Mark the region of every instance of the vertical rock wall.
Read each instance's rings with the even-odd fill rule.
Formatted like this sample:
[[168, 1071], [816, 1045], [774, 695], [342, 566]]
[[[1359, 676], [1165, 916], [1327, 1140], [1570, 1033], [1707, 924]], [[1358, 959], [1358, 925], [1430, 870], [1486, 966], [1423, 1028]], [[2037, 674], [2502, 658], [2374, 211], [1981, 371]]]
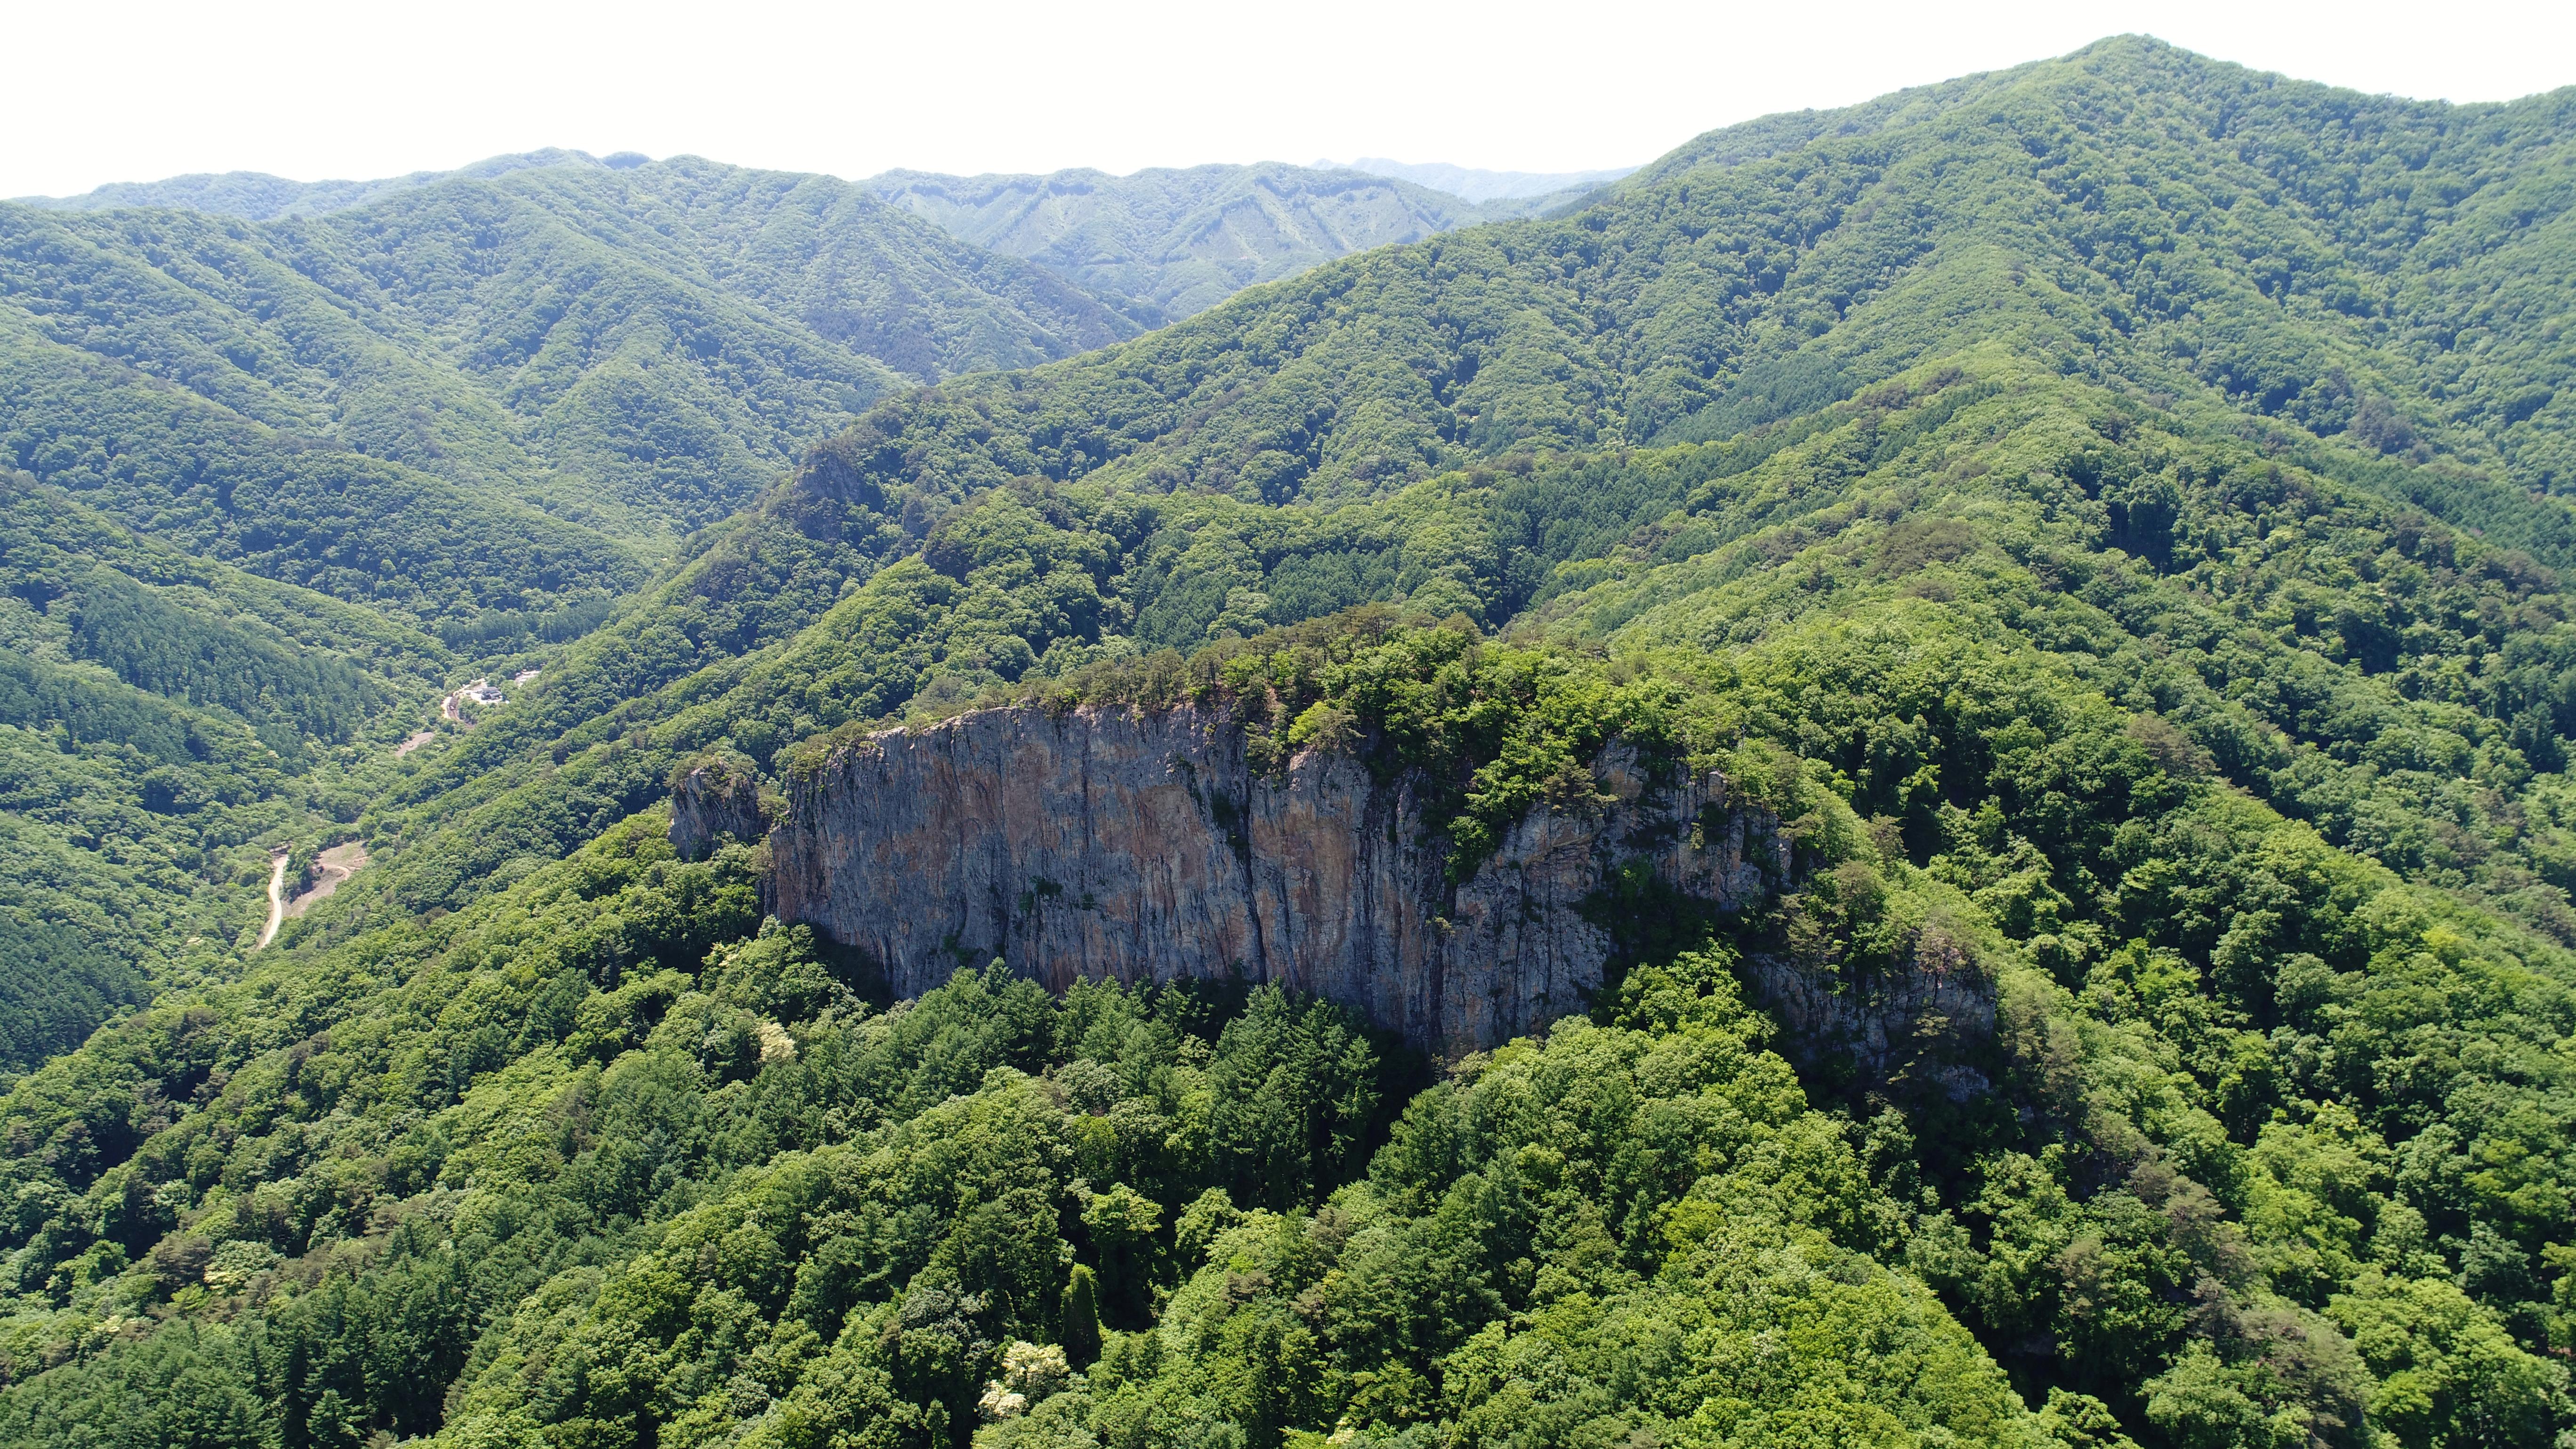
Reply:
[[673, 783], [672, 820], [667, 836], [683, 860], [705, 859], [726, 836], [747, 844], [760, 842], [771, 828], [753, 769], [749, 760], [714, 758], [689, 763]]
[[1729, 808], [1722, 778], [1653, 780], [1629, 750], [1613, 745], [1595, 770], [1611, 803], [1588, 813], [1531, 812], [1467, 881], [1452, 885], [1407, 781], [1378, 782], [1355, 757], [1309, 750], [1275, 777], [1247, 767], [1242, 731], [1224, 716], [1192, 709], [1083, 708], [1060, 714], [1031, 709], [988, 710], [917, 730], [890, 730], [844, 750], [797, 787], [771, 839], [774, 909], [868, 955], [900, 996], [919, 993], [995, 956], [1059, 990], [1081, 976], [1136, 982], [1240, 974], [1333, 998], [1423, 1046], [1450, 1053], [1492, 1044], [1582, 1009], [1610, 957], [1611, 939], [1581, 909], [1620, 866], [1643, 861], [1667, 887], [1728, 911], [1782, 884], [1789, 847], [1766, 814]]

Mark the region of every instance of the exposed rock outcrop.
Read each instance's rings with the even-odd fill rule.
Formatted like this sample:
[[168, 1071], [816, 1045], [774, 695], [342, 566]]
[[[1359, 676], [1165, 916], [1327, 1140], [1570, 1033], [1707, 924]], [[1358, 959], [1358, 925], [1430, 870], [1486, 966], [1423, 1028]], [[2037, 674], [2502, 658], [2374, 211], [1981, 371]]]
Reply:
[[770, 831], [769, 810], [761, 796], [756, 769], [747, 757], [711, 752], [683, 763], [672, 778], [672, 819], [667, 836], [683, 860], [704, 860], [727, 837], [745, 844], [759, 843]]
[[[1625, 746], [1607, 748], [1595, 771], [1606, 804], [1580, 811], [1533, 810], [1465, 882], [1450, 883], [1444, 854], [1429, 844], [1415, 783], [1378, 779], [1352, 755], [1311, 749], [1274, 776], [1248, 766], [1243, 732], [1224, 715], [1195, 709], [1082, 708], [1059, 714], [1033, 709], [988, 710], [917, 730], [891, 730], [846, 747], [796, 785], [770, 845], [774, 910], [872, 958], [898, 995], [913, 995], [996, 956], [1056, 989], [1084, 976], [1132, 981], [1241, 975], [1325, 995], [1424, 1046], [1449, 1053], [1490, 1045], [1582, 1008], [1612, 958], [1612, 936], [1586, 912], [1616, 871], [1642, 865], [1669, 891], [1730, 911], [1781, 887], [1790, 865], [1789, 844], [1766, 812], [1730, 807], [1722, 777], [1658, 778]], [[714, 819], [716, 795], [687, 807], [693, 821]]]
[[1896, 968], [1862, 975], [1780, 953], [1753, 951], [1741, 970], [1751, 998], [1766, 1007], [1785, 1032], [1784, 1048], [1805, 1066], [1843, 1058], [1860, 1081], [1879, 1086], [1905, 1084], [1962, 1101], [1991, 1087], [1985, 1073], [1963, 1059], [1993, 1039], [1997, 1012], [1996, 985], [1963, 930], [1938, 920], [1914, 931]]

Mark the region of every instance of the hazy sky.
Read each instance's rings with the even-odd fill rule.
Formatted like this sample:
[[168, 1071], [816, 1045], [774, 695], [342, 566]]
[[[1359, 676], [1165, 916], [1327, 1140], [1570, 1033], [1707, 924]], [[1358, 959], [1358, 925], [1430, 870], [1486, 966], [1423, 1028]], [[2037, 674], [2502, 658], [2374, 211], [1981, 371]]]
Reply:
[[104, 182], [237, 168], [304, 178], [375, 177], [549, 145], [676, 154], [857, 177], [895, 166], [962, 172], [1380, 156], [1532, 171], [1640, 163], [1704, 129], [1783, 109], [1843, 105], [1895, 88], [2062, 53], [2106, 34], [2141, 30], [2221, 58], [2360, 89], [2463, 101], [2505, 99], [2576, 82], [2576, 4], [2315, 4], [2252, 0], [2155, 4], [1591, 3], [1017, 4], [547, 4], [532, 0], [357, 5], [0, 1], [9, 77], [0, 87], [0, 195], [77, 192]]

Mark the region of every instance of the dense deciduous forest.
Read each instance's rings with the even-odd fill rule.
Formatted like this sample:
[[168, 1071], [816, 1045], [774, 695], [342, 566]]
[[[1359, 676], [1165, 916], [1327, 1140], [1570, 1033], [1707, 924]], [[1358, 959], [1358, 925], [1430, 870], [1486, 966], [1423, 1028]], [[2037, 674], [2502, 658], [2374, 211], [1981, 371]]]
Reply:
[[[2576, 519], [2569, 514], [2572, 91], [2479, 108], [2356, 97], [2124, 38], [2043, 64], [1703, 136], [1564, 216], [1494, 223], [1329, 262], [1131, 340], [1023, 371], [988, 371], [1128, 335], [1049, 331], [976, 355], [1054, 283], [990, 257], [981, 319], [918, 323], [921, 366], [817, 326], [828, 252], [881, 225], [866, 198], [692, 162], [446, 180], [259, 227], [186, 213], [5, 209], [13, 479], [0, 520], [1, 1014], [0, 1443], [878, 1446], [909, 1449], [1557, 1445], [2547, 1446], [2576, 1431], [2576, 785]], [[673, 780], [710, 760], [788, 789], [861, 735], [975, 709], [1192, 706], [1242, 728], [1257, 769], [1335, 751], [1410, 789], [1455, 880], [1533, 812], [1590, 810], [1605, 749], [1722, 780], [1788, 842], [1780, 888], [1726, 915], [1629, 883], [1585, 904], [1616, 950], [1605, 988], [1539, 1035], [1431, 1059], [1333, 1004], [1240, 980], [1042, 990], [1007, 956], [898, 1002], [851, 950], [763, 914], [761, 845], [684, 859], [667, 838]], [[630, 330], [512, 326], [594, 244], [554, 230], [591, 186], [695, 258], [589, 271]], [[1768, 994], [1784, 979], [1857, 1003], [1935, 969], [1992, 1010], [1869, 1048], [1802, 1031]], [[348, 836], [377, 862], [255, 953], [255, 876]], [[537, 664], [509, 705], [395, 757], [445, 687]], [[467, 269], [457, 238], [487, 223], [508, 261]], [[806, 318], [792, 337], [724, 320], [753, 304]], [[704, 436], [794, 470], [726, 473]], [[622, 367], [651, 384], [594, 414]]]

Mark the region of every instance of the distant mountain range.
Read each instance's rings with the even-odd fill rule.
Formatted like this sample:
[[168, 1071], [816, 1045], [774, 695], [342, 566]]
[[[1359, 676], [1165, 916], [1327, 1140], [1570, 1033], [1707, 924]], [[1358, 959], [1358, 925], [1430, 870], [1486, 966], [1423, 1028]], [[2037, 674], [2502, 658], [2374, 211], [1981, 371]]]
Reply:
[[1252, 285], [1291, 276], [1340, 256], [1545, 209], [1528, 199], [1479, 205], [1430, 187], [1359, 171], [1264, 164], [1142, 171], [1120, 178], [1087, 169], [1032, 175], [948, 176], [897, 170], [859, 184], [966, 240], [1041, 264], [1099, 294], [1145, 304], [1134, 313], [1157, 324], [1195, 314]]
[[[859, 189], [920, 216], [963, 240], [1043, 265], [1148, 327], [1191, 315], [1249, 285], [1289, 276], [1334, 257], [1487, 221], [1541, 214], [1635, 168], [1569, 173], [1502, 172], [1364, 159], [1348, 166], [1266, 163], [1149, 169], [1121, 177], [1083, 168], [1042, 175], [992, 174], [965, 177], [897, 169], [855, 184]], [[658, 164], [631, 151], [600, 158], [581, 151], [552, 148], [488, 158], [465, 167], [365, 181], [299, 182], [257, 172], [185, 175], [154, 182], [110, 184], [75, 197], [20, 197], [18, 204], [51, 210], [88, 211], [139, 207], [174, 208], [259, 221], [333, 215], [410, 190], [461, 179], [490, 180], [535, 168], [634, 172]], [[665, 165], [704, 166], [695, 158], [674, 158]]]
[[[380, 180], [303, 183], [249, 172], [186, 176], [0, 206], [0, 388], [22, 418], [15, 465], [117, 517], [216, 559], [454, 629], [494, 612], [532, 618], [595, 589], [618, 589], [677, 536], [738, 507], [782, 471], [794, 450], [895, 388], [993, 369], [1031, 366], [1124, 339], [1339, 256], [1549, 208], [1582, 193], [1561, 190], [1476, 204], [1400, 178], [1277, 164], [966, 178], [896, 171], [863, 183], [675, 159], [550, 149]], [[327, 530], [279, 535], [165, 481], [218, 454], [270, 479], [265, 519], [318, 517], [323, 473], [387, 491]], [[456, 553], [465, 538], [560, 563], [532, 591]], [[327, 565], [323, 553], [373, 547], [411, 562], [391, 572]], [[425, 510], [459, 526], [434, 536], [410, 528]], [[1488, 190], [1533, 180], [1459, 172]], [[317, 445], [354, 460], [316, 469]], [[98, 458], [160, 459], [123, 470]]]
[[422, 170], [384, 179], [301, 182], [261, 172], [192, 173], [148, 182], [113, 182], [75, 196], [12, 198], [20, 204], [52, 209], [89, 211], [125, 207], [165, 207], [186, 209], [261, 221], [287, 216], [317, 216], [354, 208], [387, 195], [454, 178], [490, 179], [512, 171], [554, 165], [599, 166], [626, 170], [648, 159], [634, 153], [619, 153], [603, 159], [578, 150], [547, 148], [495, 156], [449, 170]]
[[1363, 157], [1347, 163], [1317, 161], [1317, 167], [1344, 165], [1349, 169], [1414, 183], [1477, 203], [1550, 197], [1562, 193], [1579, 193], [1614, 182], [1641, 169], [1635, 166], [1551, 173], [1485, 170], [1444, 163], [1406, 163], [1380, 157]]
[[840, 181], [682, 159], [619, 169], [582, 158], [396, 188], [354, 208], [254, 221], [162, 206], [62, 212], [1, 203], [0, 374], [19, 397], [60, 394], [38, 414], [47, 445], [23, 449], [20, 467], [69, 488], [126, 491], [111, 511], [145, 519], [168, 511], [139, 480], [82, 482], [86, 430], [140, 409], [167, 422], [118, 426], [124, 449], [152, 449], [198, 426], [343, 446], [415, 474], [543, 510], [571, 525], [641, 542], [720, 517], [774, 478], [799, 444], [893, 388], [976, 370], [1035, 364], [1135, 334], [1140, 324], [1050, 272], [960, 241]]

